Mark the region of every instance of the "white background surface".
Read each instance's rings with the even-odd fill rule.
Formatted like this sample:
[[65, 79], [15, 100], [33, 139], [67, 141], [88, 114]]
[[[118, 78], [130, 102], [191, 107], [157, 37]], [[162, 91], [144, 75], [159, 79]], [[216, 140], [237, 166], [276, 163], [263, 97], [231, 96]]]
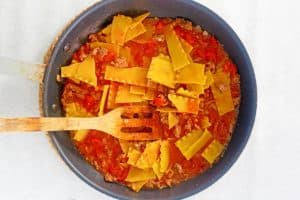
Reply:
[[[300, 31], [299, 18], [300, 20], [299, 3], [295, 0], [286, 1], [276, 0], [228, 0], [224, 1], [214, 0], [198, 0], [203, 4], [212, 9], [228, 22], [241, 38], [249, 53], [253, 63], [256, 74], [258, 87], [258, 105], [256, 121], [252, 135], [246, 148], [236, 163], [229, 172], [212, 186], [200, 193], [189, 198], [194, 199], [216, 200], [227, 199], [298, 199], [300, 195], [299, 189], [300, 171], [300, 109], [299, 81], [300, 73], [299, 57]], [[93, 189], [78, 178], [64, 163], [50, 144], [47, 137], [42, 134], [0, 134], [0, 200], [8, 200], [54, 200], [85, 200], [112, 199], [107, 196]], [[42, 62], [44, 53], [55, 36], [70, 19], [81, 10], [95, 1], [87, 0], [0, 0], [0, 55], [35, 62]], [[38, 116], [38, 94], [37, 84], [33, 82], [0, 75], [0, 116]]]

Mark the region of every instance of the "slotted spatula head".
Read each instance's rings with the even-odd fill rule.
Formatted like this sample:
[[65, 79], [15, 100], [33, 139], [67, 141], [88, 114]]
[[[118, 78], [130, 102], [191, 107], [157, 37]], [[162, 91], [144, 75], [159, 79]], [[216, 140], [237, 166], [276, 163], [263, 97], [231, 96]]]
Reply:
[[117, 108], [110, 112], [104, 115], [104, 118], [100, 117], [100, 122], [95, 129], [103, 131], [110, 134], [115, 137], [120, 139], [127, 140], [153, 140], [160, 139], [162, 135], [162, 129], [160, 120], [158, 114], [154, 112], [153, 108], [147, 106], [135, 105], [133, 106], [126, 106]]

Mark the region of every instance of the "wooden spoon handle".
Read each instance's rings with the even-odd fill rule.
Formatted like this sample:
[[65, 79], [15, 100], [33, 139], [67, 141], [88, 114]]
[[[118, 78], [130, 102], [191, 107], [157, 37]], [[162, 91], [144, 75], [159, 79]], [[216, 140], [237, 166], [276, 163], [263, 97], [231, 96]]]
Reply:
[[0, 118], [0, 132], [17, 131], [50, 131], [73, 130], [78, 130], [95, 129], [99, 127], [97, 123], [101, 121], [99, 118], [77, 118], [53, 117], [46, 118], [38, 117], [34, 117], [30, 118]]

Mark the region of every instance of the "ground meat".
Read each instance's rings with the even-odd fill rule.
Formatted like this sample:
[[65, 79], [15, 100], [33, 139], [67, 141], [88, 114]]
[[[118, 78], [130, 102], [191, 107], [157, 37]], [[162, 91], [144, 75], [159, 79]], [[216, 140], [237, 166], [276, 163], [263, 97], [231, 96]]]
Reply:
[[177, 124], [174, 129], [174, 134], [176, 138], [179, 138], [181, 135], [181, 126]]
[[105, 181], [112, 182], [118, 181], [117, 180], [115, 177], [108, 173], [107, 172], [104, 176]]
[[159, 35], [154, 35], [153, 38], [154, 40], [160, 42], [164, 42], [165, 40], [165, 36], [162, 34], [157, 34]]
[[117, 67], [128, 67], [128, 63], [126, 58], [124, 57], [119, 57], [115, 59], [116, 60], [112, 62], [113, 65]]

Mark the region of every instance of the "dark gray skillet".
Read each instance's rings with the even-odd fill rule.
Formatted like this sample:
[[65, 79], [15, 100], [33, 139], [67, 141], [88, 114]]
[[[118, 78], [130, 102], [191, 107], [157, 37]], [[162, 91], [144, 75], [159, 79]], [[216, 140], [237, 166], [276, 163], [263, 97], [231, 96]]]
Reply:
[[[186, 182], [180, 184], [170, 189], [156, 190], [144, 190], [138, 193], [133, 192], [126, 188], [117, 184], [106, 183], [101, 175], [80, 156], [74, 147], [68, 135], [57, 132], [49, 134], [58, 151], [68, 166], [83, 180], [90, 185], [98, 190], [118, 199], [180, 199], [201, 191], [212, 184], [227, 172], [240, 155], [246, 144], [250, 135], [255, 118], [257, 97], [255, 77], [250, 59], [244, 47], [238, 37], [228, 24], [207, 8], [197, 3], [187, 0], [105, 0], [96, 4], [84, 12], [74, 20], [72, 24], [67, 28], [58, 40], [52, 52], [48, 64], [44, 77], [44, 85], [42, 98], [43, 110], [45, 116], [61, 116], [62, 112], [60, 106], [61, 85], [56, 82], [56, 76], [59, 72], [60, 66], [67, 64], [72, 54], [85, 40], [90, 33], [96, 32], [100, 28], [111, 22], [112, 16], [120, 12], [129, 15], [134, 15], [146, 11], [150, 11], [152, 16], [165, 17], [183, 17], [189, 19], [194, 23], [200, 25], [211, 33], [215, 35], [224, 46], [230, 56], [237, 65], [241, 78], [241, 91], [242, 99], [237, 124], [231, 141], [226, 152], [221, 160], [212, 168], [202, 175]], [[57, 104], [59, 109], [55, 111], [52, 108], [52, 104]], [[63, 48], [66, 46], [70, 47], [69, 51]]]

